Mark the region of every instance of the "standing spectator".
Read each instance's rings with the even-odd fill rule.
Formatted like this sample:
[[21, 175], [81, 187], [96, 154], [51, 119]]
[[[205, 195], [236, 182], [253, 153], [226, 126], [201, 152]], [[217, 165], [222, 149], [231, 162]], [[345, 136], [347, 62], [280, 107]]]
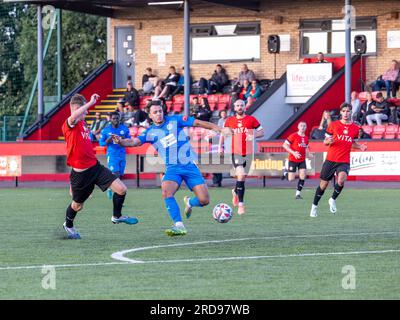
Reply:
[[[222, 187], [222, 183], [223, 177], [222, 173], [214, 173], [212, 178], [213, 182], [212, 186], [215, 187]], [[219, 128], [224, 128], [226, 119], [227, 119], [227, 111], [225, 110], [221, 110], [219, 113], [219, 119], [217, 124]], [[217, 151], [221, 154], [223, 154], [223, 150], [219, 150]]]
[[365, 125], [366, 123], [366, 117], [370, 110], [372, 106], [373, 106], [376, 104], [372, 97], [372, 96], [371, 92], [367, 92], [366, 95], [367, 99], [361, 106], [358, 114], [356, 118], [356, 122], [358, 122], [362, 125]]
[[323, 140], [325, 137], [326, 130], [332, 121], [331, 117], [330, 112], [329, 110], [324, 110], [322, 116], [320, 123], [318, 128], [313, 129], [311, 133], [311, 139], [318, 140]]
[[251, 86], [249, 87], [247, 92], [244, 97], [245, 97], [246, 103], [246, 111], [256, 99], [261, 96], [262, 92], [257, 80], [253, 80], [251, 83]]
[[155, 94], [153, 99], [165, 98], [166, 99], [170, 98], [171, 93], [177, 88], [177, 86], [180, 76], [180, 74], [176, 72], [176, 68], [174, 66], [170, 66], [169, 71], [169, 73], [165, 79], [159, 83], [155, 89]]
[[100, 140], [99, 139], [101, 134], [101, 130], [106, 126], [107, 122], [106, 120], [101, 117], [101, 113], [97, 112], [96, 112], [95, 116], [95, 120], [93, 122], [90, 127], [90, 135], [92, 142]]
[[392, 60], [390, 68], [387, 70], [385, 72], [382, 76], [382, 79], [377, 79], [373, 85], [373, 91], [380, 91], [381, 87], [385, 86], [387, 95], [387, 98], [390, 98], [390, 93], [392, 89], [392, 82], [396, 81], [397, 78], [399, 74], [399, 68], [398, 63], [396, 60]]
[[328, 61], [324, 59], [324, 54], [322, 52], [318, 52], [317, 57], [317, 59], [315, 63], [328, 63]]
[[376, 96], [376, 101], [375, 105], [372, 106], [367, 113], [366, 118], [368, 125], [373, 125], [373, 121], [376, 121], [377, 125], [381, 125], [383, 121], [388, 120], [389, 115], [390, 111], [388, 102], [384, 99], [382, 94], [380, 91]]
[[148, 67], [147, 69], [146, 67], [146, 72], [142, 77], [142, 88], [144, 93], [147, 94], [151, 93], [155, 88], [158, 80], [158, 77], [152, 73], [152, 68]]
[[229, 79], [224, 68], [223, 68], [221, 64], [217, 64], [216, 66], [216, 70], [214, 72], [212, 76], [208, 81], [203, 78], [201, 78], [199, 82], [200, 92], [202, 94], [204, 94], [207, 89], [207, 94], [212, 94], [215, 92], [221, 92], [222, 94], [224, 86], [228, 85], [229, 83]]
[[140, 96], [138, 92], [134, 87], [131, 80], [128, 80], [127, 85], [126, 91], [124, 96], [124, 100], [126, 101], [130, 101], [132, 104], [132, 106], [139, 106], [140, 104]]
[[352, 117], [351, 115], [352, 121], [357, 121], [357, 117], [359, 113], [361, 105], [359, 98], [358, 100], [358, 95], [356, 91], [353, 91], [351, 94], [352, 115]]
[[244, 81], [247, 80], [249, 84], [250, 83], [254, 80], [256, 79], [256, 77], [253, 71], [248, 69], [248, 68], [247, 64], [243, 64], [240, 72], [237, 79], [234, 79], [234, 82], [233, 91], [237, 91], [238, 89], [244, 85]]

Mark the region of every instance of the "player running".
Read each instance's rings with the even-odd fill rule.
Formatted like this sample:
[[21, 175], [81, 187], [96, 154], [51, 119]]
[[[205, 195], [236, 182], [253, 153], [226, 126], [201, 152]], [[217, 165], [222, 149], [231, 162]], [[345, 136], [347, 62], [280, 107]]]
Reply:
[[[100, 146], [107, 146], [107, 159], [108, 167], [113, 174], [121, 179], [124, 174], [125, 169], [126, 165], [126, 149], [118, 144], [113, 142], [113, 135], [117, 135], [129, 139], [130, 137], [130, 133], [128, 127], [120, 123], [120, 114], [117, 112], [112, 112], [110, 116], [111, 116], [111, 125], [104, 128], [101, 132], [101, 136], [99, 140]], [[108, 197], [112, 200], [112, 190], [108, 188]]]
[[352, 148], [364, 151], [368, 148], [365, 144], [358, 144], [354, 139], [358, 139], [359, 127], [353, 123], [352, 124], [351, 115], [352, 106], [347, 103], [343, 103], [340, 107], [340, 111], [341, 119], [333, 122], [329, 125], [326, 131], [326, 136], [324, 140], [324, 144], [329, 146], [326, 159], [322, 167], [320, 175], [320, 184], [316, 190], [314, 201], [311, 208], [310, 217], [317, 217], [317, 209], [318, 203], [323, 195], [331, 179], [337, 174], [337, 183], [335, 184], [333, 194], [329, 200], [329, 204], [331, 213], [335, 214], [337, 210], [336, 205], [336, 200], [343, 188], [350, 169], [350, 153]]
[[[232, 201], [234, 207], [238, 207], [238, 214], [242, 216], [245, 212], [244, 198], [245, 190], [246, 166], [249, 170], [252, 161], [253, 149], [253, 142], [255, 138], [264, 136], [264, 130], [256, 118], [245, 114], [245, 105], [244, 101], [239, 99], [235, 101], [234, 108], [236, 115], [228, 118], [223, 126], [233, 129], [231, 155], [237, 181], [236, 182], [236, 186], [232, 191], [233, 198]], [[225, 137], [221, 136], [219, 146], [220, 152], [223, 152], [224, 138]]]
[[148, 142], [153, 145], [164, 162], [166, 166], [166, 170], [162, 180], [162, 194], [166, 208], [174, 224], [172, 228], [165, 230], [166, 234], [170, 236], [179, 236], [186, 235], [187, 231], [182, 221], [180, 210], [179, 206], [174, 196], [183, 180], [190, 190], [194, 192], [195, 196], [190, 198], [184, 197], [186, 218], [189, 218], [193, 207], [202, 207], [209, 204], [209, 195], [207, 187], [200, 171], [194, 161], [197, 158], [192, 149], [187, 135], [184, 130], [185, 127], [199, 127], [220, 132], [224, 130], [212, 123], [198, 120], [192, 117], [178, 116], [164, 116], [163, 108], [154, 101], [148, 108], [148, 115], [154, 123], [136, 138], [130, 139], [122, 139], [118, 136], [114, 136], [114, 141], [125, 147], [136, 147]]
[[302, 199], [301, 192], [305, 182], [306, 176], [306, 153], [308, 149], [309, 144], [309, 140], [305, 133], [307, 128], [307, 124], [302, 120], [298, 125], [298, 131], [290, 135], [285, 141], [282, 146], [289, 154], [288, 165], [288, 180], [291, 181], [295, 180], [297, 168], [299, 173], [299, 178], [295, 195], [295, 199]]
[[81, 239], [80, 235], [73, 225], [74, 220], [78, 211], [82, 210], [84, 203], [93, 191], [96, 184], [103, 192], [109, 188], [114, 192], [113, 199], [113, 214], [110, 220], [115, 224], [122, 223], [131, 224], [135, 224], [139, 221], [134, 217], [122, 216], [121, 212], [127, 189], [123, 182], [109, 170], [99, 163], [95, 155], [90, 137], [90, 132], [84, 120], [89, 108], [96, 103], [99, 95], [93, 94], [88, 104], [82, 95], [76, 94], [71, 98], [70, 103], [71, 115], [63, 124], [62, 129], [67, 145], [67, 165], [71, 167], [70, 180], [73, 201], [68, 207], [66, 211], [66, 219], [63, 225], [69, 239]]

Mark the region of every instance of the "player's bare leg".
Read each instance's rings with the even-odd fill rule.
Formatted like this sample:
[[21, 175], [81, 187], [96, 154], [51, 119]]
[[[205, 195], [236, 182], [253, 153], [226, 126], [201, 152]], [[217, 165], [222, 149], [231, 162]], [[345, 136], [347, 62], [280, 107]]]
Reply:
[[161, 186], [162, 190], [162, 196], [164, 200], [166, 208], [174, 224], [172, 228], [165, 230], [166, 234], [170, 236], [186, 235], [187, 232], [182, 220], [179, 206], [174, 196], [179, 187], [178, 183], [174, 181], [166, 180], [168, 181], [163, 181]]
[[138, 223], [138, 219], [135, 217], [123, 216], [122, 214], [122, 210], [123, 204], [125, 200], [127, 189], [126, 185], [118, 178], [119, 179], [114, 180], [110, 186], [110, 188], [113, 192], [113, 217], [112, 215], [111, 220], [114, 224], [123, 223], [130, 224], [134, 224]]
[[306, 177], [306, 169], [299, 169], [299, 178], [296, 193], [295, 198], [298, 199], [303, 199], [301, 195], [301, 192], [304, 186], [305, 181]]
[[190, 218], [193, 206], [194, 207], [202, 207], [208, 205], [210, 201], [210, 199], [207, 185], [205, 184], [201, 184], [194, 187], [193, 186], [193, 191], [195, 195], [195, 197], [191, 197], [187, 196], [184, 197], [185, 207], [185, 211], [184, 211], [187, 218]]
[[329, 204], [331, 213], [335, 214], [337, 211], [336, 204], [336, 200], [337, 198], [340, 194], [344, 186], [344, 184], [347, 179], [347, 173], [342, 171], [338, 173], [338, 176], [336, 184], [335, 184], [333, 193], [331, 197], [328, 202]]
[[317, 210], [318, 204], [326, 189], [328, 187], [329, 181], [321, 180], [320, 181], [320, 185], [317, 187], [314, 199], [311, 210], [310, 215], [310, 217], [317, 217]]

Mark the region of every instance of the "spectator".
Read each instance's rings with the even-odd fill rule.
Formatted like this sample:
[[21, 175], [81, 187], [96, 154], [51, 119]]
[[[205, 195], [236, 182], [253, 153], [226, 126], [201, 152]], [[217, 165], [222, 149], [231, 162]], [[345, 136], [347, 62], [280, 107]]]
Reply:
[[251, 83], [251, 85], [248, 89], [247, 93], [244, 95], [246, 104], [246, 109], [251, 106], [252, 103], [259, 97], [260, 97], [262, 92], [257, 80], [253, 80]]
[[234, 105], [235, 101], [239, 99], [241, 100], [245, 100], [245, 94], [247, 94], [247, 92], [250, 86], [250, 82], [248, 80], [244, 80], [243, 83], [243, 85], [234, 87], [236, 90], [232, 92], [231, 105], [231, 111], [235, 110], [234, 109]]
[[204, 121], [210, 121], [212, 116], [212, 112], [210, 109], [209, 105], [208, 100], [206, 97], [202, 97], [201, 100], [201, 104], [199, 107], [198, 111], [193, 115], [196, 119]]
[[132, 113], [129, 114], [130, 117], [126, 120], [124, 118], [124, 124], [128, 126], [128, 127], [137, 126], [147, 126], [147, 124], [148, 114], [135, 105], [133, 108], [132, 106]]
[[325, 137], [326, 130], [331, 122], [332, 122], [331, 115], [329, 110], [324, 110], [320, 123], [318, 128], [313, 129], [311, 133], [311, 139], [318, 140], [323, 140]]
[[352, 113], [352, 119], [353, 121], [357, 121], [357, 117], [359, 113], [361, 105], [359, 98], [358, 100], [358, 95], [356, 91], [354, 91], [351, 93], [351, 97]]
[[324, 59], [324, 54], [322, 52], [318, 52], [317, 57], [317, 59], [315, 63], [328, 63], [328, 61]]
[[375, 101], [373, 100], [371, 92], [367, 92], [366, 95], [367, 99], [361, 106], [358, 114], [356, 118], [356, 122], [358, 122], [362, 125], [365, 125], [366, 123], [366, 117], [371, 107], [375, 105]]
[[389, 115], [388, 122], [389, 124], [398, 125], [400, 121], [400, 108], [395, 105], [391, 104], [389, 104], [390, 113]]
[[360, 127], [358, 137], [358, 139], [371, 139], [371, 136], [362, 129], [362, 127]]
[[392, 89], [392, 82], [396, 81], [397, 78], [399, 74], [399, 66], [397, 61], [396, 60], [392, 60], [390, 68], [387, 70], [385, 72], [382, 76], [378, 78], [373, 85], [373, 91], [380, 91], [383, 86], [385, 86], [387, 95], [387, 98], [390, 98], [390, 93]]
[[140, 104], [140, 97], [139, 93], [134, 87], [131, 80], [128, 80], [127, 82], [127, 86], [126, 91], [124, 96], [124, 100], [126, 101], [130, 101], [132, 104], [132, 106], [139, 106]]
[[142, 77], [142, 88], [144, 93], [147, 94], [151, 93], [155, 88], [157, 84], [158, 78], [157, 76], [152, 73], [152, 68], [148, 67], [147, 69], [146, 67], [146, 72]]
[[[177, 87], [172, 94], [172, 96], [173, 96], [180, 93], [184, 94], [184, 66], [182, 66], [181, 71], [180, 77], [177, 84]], [[192, 78], [190, 75], [190, 79], [189, 84], [190, 82], [190, 88], [192, 84], [193, 83]]]
[[95, 116], [95, 120], [92, 123], [90, 127], [90, 136], [92, 141], [94, 142], [99, 140], [100, 139], [101, 131], [106, 125], [107, 123], [106, 119], [104, 119], [101, 117], [101, 113], [97, 112], [96, 112]]
[[[213, 182], [212, 186], [215, 187], [222, 187], [222, 183], [223, 177], [222, 173], [214, 173], [212, 178]], [[218, 127], [223, 128], [224, 128], [224, 125], [227, 118], [227, 111], [225, 110], [221, 110], [219, 113]]]
[[174, 66], [170, 66], [169, 70], [169, 74], [167, 76], [163, 81], [159, 81], [159, 83], [155, 89], [155, 95], [153, 99], [157, 99], [162, 98], [169, 99], [171, 94], [177, 87], [178, 82], [180, 77], [180, 74], [176, 72], [176, 68]]
[[241, 87], [244, 85], [244, 81], [247, 80], [249, 84], [250, 83], [254, 80], [256, 79], [254, 72], [251, 70], [249, 70], [247, 64], [243, 64], [240, 72], [238, 76], [238, 78], [234, 79], [234, 82], [233, 91], [236, 91], [235, 92], [239, 90], [239, 87]]
[[121, 123], [122, 123], [129, 127], [129, 123], [131, 122], [131, 119], [134, 115], [134, 108], [129, 100], [126, 104], [124, 113], [122, 118], [120, 118]]
[[198, 112], [200, 108], [199, 98], [197, 97], [193, 97], [192, 102], [192, 104], [190, 106], [190, 116], [194, 117]]
[[118, 100], [116, 109], [114, 110], [120, 114], [120, 119], [122, 119], [124, 112], [125, 100], [122, 98]]
[[366, 118], [368, 125], [373, 125], [373, 121], [374, 121], [378, 124], [376, 125], [381, 125], [383, 120], [384, 121], [388, 120], [390, 111], [388, 102], [384, 99], [382, 94], [380, 91], [376, 96], [376, 103], [369, 110], [366, 115]]
[[207, 91], [207, 94], [212, 94], [215, 92], [221, 92], [222, 94], [224, 86], [228, 85], [229, 83], [229, 79], [224, 68], [219, 64], [216, 65], [216, 69], [214, 72], [212, 76], [208, 81], [203, 78], [200, 79], [199, 84], [200, 89], [200, 93], [203, 94]]

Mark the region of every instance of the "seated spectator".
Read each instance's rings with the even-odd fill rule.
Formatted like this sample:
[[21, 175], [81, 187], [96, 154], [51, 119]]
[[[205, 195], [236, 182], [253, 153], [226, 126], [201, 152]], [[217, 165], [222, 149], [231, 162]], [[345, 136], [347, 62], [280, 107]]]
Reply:
[[125, 100], [122, 98], [118, 100], [116, 110], [114, 110], [120, 114], [120, 116], [121, 120], [124, 113]]
[[390, 111], [389, 107], [389, 103], [384, 99], [382, 93], [378, 92], [376, 96], [376, 100], [375, 105], [372, 106], [369, 110], [366, 115], [366, 118], [368, 125], [373, 125], [373, 121], [374, 121], [378, 124], [376, 125], [381, 125], [383, 120], [384, 121], [388, 120]]
[[244, 81], [247, 80], [249, 84], [250, 83], [254, 80], [256, 79], [256, 77], [253, 71], [248, 69], [248, 68], [247, 64], [243, 64], [240, 72], [237, 79], [236, 77], [233, 82], [233, 86], [232, 90], [235, 92], [239, 90], [239, 87], [241, 87], [244, 85]]
[[[177, 84], [177, 88], [172, 92], [171, 96], [173, 96], [180, 93], [184, 94], [184, 66], [182, 66], [181, 71], [180, 77]], [[192, 85], [193, 81], [191, 75], [189, 80], [190, 86]]]
[[316, 59], [315, 63], [328, 63], [328, 61], [324, 59], [324, 54], [322, 52], [318, 52], [317, 57], [317, 61]]
[[251, 83], [251, 85], [248, 89], [247, 93], [244, 95], [246, 104], [246, 109], [251, 106], [251, 105], [257, 98], [261, 96], [262, 92], [257, 80], [253, 80]]
[[193, 115], [193, 117], [199, 120], [206, 121], [210, 121], [212, 116], [212, 112], [209, 106], [208, 100], [206, 97], [202, 97], [201, 100], [201, 104], [198, 109]]
[[392, 60], [390, 68], [386, 70], [384, 74], [376, 80], [373, 84], [373, 91], [380, 91], [382, 87], [386, 87], [387, 98], [390, 98], [391, 94], [392, 86], [392, 82], [396, 81], [397, 78], [399, 74], [399, 66], [397, 61], [396, 60]]
[[90, 136], [92, 141], [94, 142], [99, 140], [100, 139], [101, 131], [106, 125], [107, 124], [107, 120], [102, 118], [101, 115], [102, 114], [98, 112], [97, 111], [95, 115], [95, 119], [92, 123], [90, 127]]
[[351, 94], [352, 115], [352, 119], [353, 121], [357, 121], [357, 117], [359, 113], [361, 105], [361, 103], [359, 99], [358, 98], [358, 93], [355, 91], [354, 90]]
[[214, 92], [218, 92], [222, 93], [223, 91], [224, 86], [228, 85], [229, 83], [229, 79], [224, 68], [220, 64], [216, 64], [216, 69], [213, 74], [211, 78], [207, 81], [205, 78], [201, 78], [199, 82], [200, 92], [200, 94], [204, 94], [207, 89], [207, 94], [213, 94]]
[[158, 80], [158, 77], [152, 73], [152, 68], [148, 67], [147, 69], [146, 67], [146, 72], [142, 77], [142, 88], [144, 93], [147, 94], [151, 93], [155, 88], [157, 84]]
[[366, 123], [366, 117], [371, 107], [375, 105], [375, 101], [373, 100], [371, 92], [367, 92], [366, 94], [367, 100], [362, 104], [358, 113], [355, 120], [353, 121], [360, 123], [361, 125], [365, 125]]
[[400, 121], [400, 108], [395, 105], [391, 104], [389, 104], [389, 108], [390, 112], [389, 114], [388, 123], [394, 125], [398, 125]]
[[227, 111], [225, 110], [221, 110], [219, 113], [219, 117], [217, 125], [219, 126], [217, 127], [223, 128], [226, 120], [227, 118]]
[[147, 120], [148, 118], [148, 114], [144, 111], [139, 108], [141, 107], [136, 106], [134, 107], [131, 108], [133, 109], [129, 109], [127, 116], [129, 116], [126, 120], [124, 117], [124, 124], [129, 127], [136, 126], [147, 126], [148, 124]]
[[323, 140], [325, 137], [326, 130], [331, 122], [332, 122], [331, 117], [330, 111], [329, 110], [325, 110], [322, 115], [322, 117], [318, 128], [313, 129], [311, 133], [311, 139], [319, 140]]
[[134, 87], [131, 80], [128, 80], [127, 85], [126, 91], [124, 95], [124, 100], [126, 101], [130, 101], [132, 104], [132, 106], [139, 106], [140, 104], [140, 97], [139, 93]]
[[199, 98], [197, 97], [193, 97], [192, 102], [192, 104], [190, 106], [190, 116], [194, 117], [195, 114], [197, 114], [200, 108]]
[[250, 87], [250, 83], [248, 80], [244, 80], [243, 83], [243, 85], [238, 86], [235, 91], [232, 92], [232, 97], [231, 101], [232, 107], [233, 110], [233, 105], [235, 101], [239, 99], [241, 100], [245, 100], [245, 96], [247, 93]]
[[176, 68], [174, 66], [170, 66], [169, 71], [169, 73], [166, 78], [162, 81], [160, 81], [155, 89], [155, 94], [153, 99], [165, 98], [166, 99], [170, 98], [171, 93], [174, 92], [177, 87], [178, 82], [180, 77], [180, 74], [176, 72]]
[[362, 129], [362, 127], [360, 127], [358, 137], [358, 139], [371, 139], [371, 136]]

